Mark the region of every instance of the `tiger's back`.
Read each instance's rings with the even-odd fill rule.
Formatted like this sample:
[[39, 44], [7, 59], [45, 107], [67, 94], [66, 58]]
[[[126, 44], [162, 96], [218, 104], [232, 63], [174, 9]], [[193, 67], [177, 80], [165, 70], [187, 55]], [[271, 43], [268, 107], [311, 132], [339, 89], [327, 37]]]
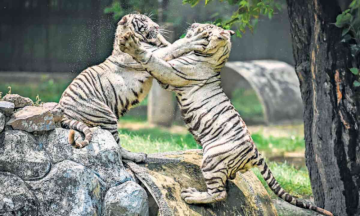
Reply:
[[152, 78], [140, 67], [131, 67], [127, 66], [121, 67], [117, 64], [112, 63], [112, 59], [108, 59], [104, 63], [94, 66], [88, 68], [79, 74], [68, 87], [64, 92], [59, 102], [64, 111], [64, 123], [69, 120], [77, 120], [91, 127], [95, 127], [99, 126], [110, 131], [113, 135], [117, 133], [117, 120], [127, 112], [131, 108], [143, 100], [150, 90], [152, 83]]

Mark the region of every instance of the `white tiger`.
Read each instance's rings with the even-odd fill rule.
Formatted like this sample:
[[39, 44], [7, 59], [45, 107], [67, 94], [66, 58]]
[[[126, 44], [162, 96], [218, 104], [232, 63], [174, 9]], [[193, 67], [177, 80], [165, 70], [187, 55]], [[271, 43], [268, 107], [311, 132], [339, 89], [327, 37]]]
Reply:
[[[98, 65], [87, 68], [76, 77], [63, 93], [58, 106], [63, 110], [64, 116], [62, 120], [62, 126], [78, 130], [85, 134], [85, 140], [80, 142], [74, 142], [74, 130], [69, 134], [69, 142], [79, 149], [88, 145], [92, 137], [92, 133], [89, 127], [95, 127], [99, 126], [103, 129], [109, 130], [120, 146], [120, 140], [118, 135], [117, 124], [119, 118], [125, 114], [125, 112], [143, 100], [148, 93], [152, 85], [153, 78], [145, 71], [142, 65], [133, 60], [133, 58], [127, 54], [122, 52], [119, 47], [119, 35], [130, 31], [142, 44], [145, 49], [160, 58], [169, 59], [179, 56], [192, 50], [203, 50], [208, 41], [202, 39], [202, 35], [192, 38], [180, 40], [172, 45], [167, 42], [159, 32], [159, 25], [146, 16], [138, 14], [130, 14], [125, 16], [119, 21], [116, 32], [113, 53], [104, 62]], [[141, 162], [145, 160], [146, 154], [132, 153], [127, 151], [121, 147], [121, 154], [124, 159], [128, 159], [137, 162]]]
[[229, 57], [231, 46], [230, 37], [234, 32], [209, 24], [200, 24], [194, 23], [187, 33], [187, 38], [191, 38], [200, 32], [207, 32], [209, 43], [204, 51], [195, 51], [167, 62], [158, 58], [142, 46], [137, 39], [128, 34], [121, 37], [120, 44], [121, 50], [131, 55], [153, 76], [162, 83], [164, 88], [175, 92], [185, 123], [197, 142], [203, 147], [203, 157], [201, 169], [207, 186], [207, 192], [200, 192], [194, 188], [190, 188], [182, 190], [182, 197], [188, 204], [204, 204], [224, 200], [227, 196], [226, 185], [227, 179], [234, 179], [238, 171], [243, 173], [254, 167], [258, 167], [267, 183], [275, 194], [286, 201], [299, 207], [309, 209], [330, 216], [330, 212], [299, 200], [284, 191], [275, 179], [263, 158], [259, 153], [243, 120], [233, 106], [221, 87], [220, 72]]

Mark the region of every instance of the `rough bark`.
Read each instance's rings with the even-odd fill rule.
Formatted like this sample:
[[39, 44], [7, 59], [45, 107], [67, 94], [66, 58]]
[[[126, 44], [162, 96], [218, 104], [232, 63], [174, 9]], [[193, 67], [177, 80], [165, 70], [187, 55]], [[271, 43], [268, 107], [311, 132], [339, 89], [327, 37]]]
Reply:
[[359, 128], [359, 90], [354, 87], [352, 83], [356, 78], [348, 69], [352, 67], [350, 51], [346, 44], [340, 43], [342, 29], [335, 27], [336, 16], [342, 12], [339, 2], [335, 0], [287, 0], [293, 43], [293, 48], [296, 65], [296, 72], [300, 81], [301, 92], [304, 105], [304, 122], [306, 149], [306, 163], [309, 171], [315, 203], [319, 206], [331, 211], [336, 215], [360, 215], [359, 197], [360, 189], [360, 148], [359, 143], [360, 139]]

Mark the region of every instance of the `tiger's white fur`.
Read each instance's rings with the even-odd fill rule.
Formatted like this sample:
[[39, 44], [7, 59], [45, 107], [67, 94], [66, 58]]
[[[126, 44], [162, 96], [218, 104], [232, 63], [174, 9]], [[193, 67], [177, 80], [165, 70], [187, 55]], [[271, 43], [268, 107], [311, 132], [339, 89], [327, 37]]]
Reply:
[[[64, 113], [64, 117], [62, 121], [62, 126], [81, 131], [85, 134], [85, 140], [80, 142], [74, 142], [74, 132], [69, 133], [69, 143], [75, 143], [75, 147], [80, 148], [88, 145], [92, 137], [92, 133], [89, 127], [95, 127], [99, 126], [103, 129], [109, 130], [120, 145], [120, 141], [117, 129], [117, 121], [127, 111], [143, 100], [148, 93], [152, 85], [153, 78], [145, 71], [142, 65], [133, 60], [133, 58], [127, 54], [122, 52], [119, 47], [119, 35], [130, 31], [142, 44], [145, 49], [161, 59], [169, 59], [179, 56], [192, 50], [203, 50], [207, 41], [201, 38], [202, 36], [181, 40], [171, 45], [165, 40], [159, 32], [159, 26], [149, 18], [143, 15], [137, 14], [131, 14], [125, 16], [119, 21], [115, 36], [114, 48], [112, 54], [101, 64], [87, 68], [77, 76], [64, 92], [60, 100], [59, 105]], [[124, 159], [128, 159], [137, 162], [145, 161], [146, 155], [128, 152], [121, 147], [121, 154]]]
[[131, 55], [153, 76], [162, 83], [164, 88], [175, 92], [186, 125], [196, 140], [203, 148], [203, 157], [201, 169], [207, 186], [207, 192], [200, 192], [193, 188], [182, 190], [182, 197], [188, 204], [199, 204], [210, 203], [226, 199], [226, 180], [235, 178], [238, 171], [243, 173], [254, 167], [258, 167], [269, 186], [276, 195], [288, 202], [299, 207], [313, 210], [326, 215], [332, 215], [330, 212], [307, 203], [300, 201], [284, 191], [275, 179], [263, 158], [259, 153], [243, 120], [233, 106], [221, 87], [220, 72], [229, 57], [231, 46], [230, 37], [233, 32], [210, 24], [193, 24], [186, 34], [189, 39], [201, 31], [208, 34], [209, 43], [204, 51], [195, 51], [167, 62], [163, 61], [144, 49], [134, 37], [122, 36], [120, 45], [121, 50]]

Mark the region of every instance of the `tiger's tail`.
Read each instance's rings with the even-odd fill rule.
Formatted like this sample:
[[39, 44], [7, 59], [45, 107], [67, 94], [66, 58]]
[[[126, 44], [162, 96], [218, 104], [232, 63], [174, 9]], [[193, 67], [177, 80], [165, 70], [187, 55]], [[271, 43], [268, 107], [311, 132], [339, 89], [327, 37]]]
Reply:
[[265, 158], [260, 158], [257, 164], [258, 167], [263, 177], [267, 183], [268, 185], [275, 194], [282, 199], [291, 204], [304, 209], [309, 209], [324, 215], [328, 216], [332, 216], [334, 215], [330, 212], [326, 210], [310, 204], [309, 203], [305, 203], [295, 198], [286, 192], [285, 191], [279, 184], [274, 177], [272, 173], [268, 167], [264, 159]]
[[[79, 121], [75, 120], [64, 120], [63, 122], [62, 120], [62, 125], [71, 129], [68, 138], [69, 143], [75, 147], [76, 148], [82, 148], [88, 145], [90, 142], [92, 138], [92, 132], [89, 127], [85, 124]], [[85, 137], [85, 139], [84, 140], [79, 142], [74, 140], [75, 132], [74, 130], [80, 131], [84, 133]]]

